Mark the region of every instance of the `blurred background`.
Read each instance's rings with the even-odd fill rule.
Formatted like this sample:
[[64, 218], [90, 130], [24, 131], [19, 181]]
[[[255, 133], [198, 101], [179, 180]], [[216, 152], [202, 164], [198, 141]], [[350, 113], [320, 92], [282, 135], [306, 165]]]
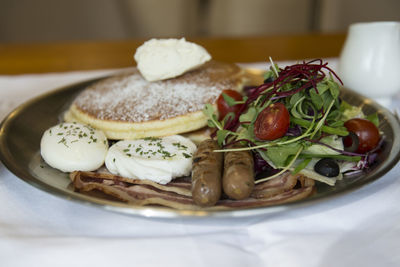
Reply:
[[296, 34], [311, 33], [331, 33], [346, 32], [348, 25], [355, 22], [385, 20], [400, 20], [400, 0], [394, 0], [213, 0], [33, 0], [0, 0], [0, 43], [40, 42], [115, 40], [138, 38], [161, 37], [227, 37]]

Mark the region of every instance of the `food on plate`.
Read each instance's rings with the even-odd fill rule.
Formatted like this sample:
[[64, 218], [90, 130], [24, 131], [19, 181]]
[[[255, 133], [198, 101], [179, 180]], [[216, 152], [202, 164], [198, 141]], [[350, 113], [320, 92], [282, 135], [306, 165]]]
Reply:
[[280, 175], [274, 179], [255, 185], [252, 195], [248, 198], [241, 200], [233, 200], [226, 198], [220, 199], [215, 206], [203, 207], [195, 204], [191, 195], [191, 182], [190, 177], [178, 178], [173, 180], [166, 185], [162, 185], [146, 180], [131, 180], [126, 183], [124, 177], [116, 176], [106, 172], [88, 172], [76, 171], [69, 174], [75, 189], [84, 192], [99, 191], [123, 201], [136, 206], [157, 205], [183, 210], [208, 210], [212, 211], [238, 209], [271, 206], [300, 200], [309, 197], [314, 191], [314, 181], [299, 174], [293, 175], [288, 172]]
[[134, 58], [136, 60], [138, 69], [143, 76], [148, 81], [158, 81], [173, 78], [200, 66], [211, 59], [211, 57], [205, 49], [197, 44], [186, 41], [185, 38], [175, 39], [169, 38], [171, 39], [152, 39], [147, 41], [137, 49]]
[[222, 91], [221, 95], [218, 97], [217, 101], [217, 105], [219, 113], [219, 119], [221, 120], [229, 113], [231, 112], [238, 113], [241, 107], [241, 104], [232, 105], [228, 105], [227, 100], [226, 102], [225, 98], [230, 98], [232, 102], [233, 101], [241, 101], [243, 97], [242, 94], [237, 91], [229, 89], [227, 89]]
[[102, 132], [87, 125], [83, 125], [78, 123], [61, 123], [54, 126], [45, 131], [42, 137], [40, 145], [40, 150], [42, 158], [53, 168], [66, 172], [71, 172], [76, 170], [87, 171], [92, 171], [101, 167], [104, 163], [104, 162], [108, 148], [108, 142], [105, 136]]
[[[224, 210], [274, 205], [296, 201], [309, 197], [316, 191], [316, 181], [333, 186], [347, 174], [359, 172], [373, 164], [383, 139], [378, 130], [379, 120], [376, 114], [365, 115], [360, 108], [351, 106], [340, 97], [339, 77], [321, 60], [310, 61], [280, 68], [271, 61], [271, 69], [265, 73], [264, 81], [261, 85], [243, 88], [247, 78], [243, 71], [236, 65], [212, 61], [203, 49], [184, 40], [152, 40], [144, 44], [135, 55], [139, 68], [92, 84], [77, 96], [63, 117], [68, 122], [44, 132], [41, 153], [50, 166], [69, 172], [74, 188], [81, 192], [98, 191], [135, 205], [158, 205], [179, 209], [202, 210]], [[63, 153], [82, 140], [82, 153], [58, 157], [60, 146]], [[100, 145], [97, 151], [91, 150], [90, 144]], [[64, 164], [66, 158], [75, 164]], [[59, 147], [51, 149], [49, 145]]]
[[370, 121], [362, 118], [356, 118], [348, 120], [343, 124], [349, 132], [349, 136], [344, 138], [343, 142], [348, 151], [355, 149], [351, 152], [365, 153], [377, 147], [379, 143], [380, 136], [378, 128]]
[[283, 137], [286, 133], [289, 127], [290, 123], [290, 116], [288, 111], [284, 104], [280, 102], [275, 103], [271, 104], [264, 109], [258, 114], [254, 123], [254, 134], [257, 139], [267, 141], [271, 141]]
[[213, 61], [209, 61], [198, 68], [175, 78], [156, 82], [149, 82], [145, 80], [136, 68], [128, 73], [105, 79], [91, 85], [77, 96], [64, 116], [66, 122], [71, 122], [75, 121], [90, 125], [95, 128], [103, 131], [109, 139], [136, 139], [140, 138], [165, 136], [184, 133], [197, 130], [207, 125], [207, 118], [202, 111], [205, 103], [214, 104], [223, 90], [227, 88], [240, 90], [247, 81], [244, 71], [236, 65]]
[[[250, 151], [232, 151], [225, 153], [224, 161], [224, 169], [222, 182], [223, 186], [223, 191], [229, 198], [238, 200], [245, 199], [249, 197], [253, 191], [254, 185], [254, 165], [253, 156]], [[233, 146], [236, 147], [242, 147], [240, 146]]]
[[137, 179], [147, 179], [162, 184], [166, 184], [174, 178], [190, 175], [192, 168], [192, 158], [193, 154], [196, 150], [196, 146], [193, 142], [186, 138], [178, 135], [174, 135], [160, 138], [156, 137], [150, 137], [142, 139], [130, 140], [122, 140], [117, 142], [110, 147], [105, 160], [105, 164], [107, 168], [111, 173], [128, 178]]
[[221, 190], [222, 184], [223, 155], [222, 153], [215, 153], [212, 151], [219, 149], [217, 142], [211, 139], [209, 139], [200, 143], [193, 157], [193, 166], [191, 178], [191, 190], [194, 203], [200, 206], [214, 206], [221, 197], [222, 188]]
[[[372, 165], [383, 139], [380, 135], [377, 127], [379, 123], [377, 114], [365, 115], [360, 108], [351, 106], [347, 102], [340, 98], [339, 77], [321, 60], [314, 60], [280, 68], [272, 62], [271, 68], [265, 75], [265, 80], [262, 85], [248, 88], [242, 100], [236, 100], [230, 97], [223, 98], [228, 106], [233, 107], [240, 105], [240, 110], [229, 113], [221, 120], [217, 120], [217, 115], [213, 106], [207, 104], [204, 111], [209, 116], [209, 125], [215, 128], [214, 136], [222, 148], [216, 152], [225, 152], [226, 156], [229, 152], [251, 151], [255, 160], [255, 170], [257, 174], [256, 184], [265, 182], [289, 171], [294, 174], [301, 174], [307, 177], [332, 186], [346, 174], [358, 172]], [[231, 147], [239, 143], [240, 147]]]

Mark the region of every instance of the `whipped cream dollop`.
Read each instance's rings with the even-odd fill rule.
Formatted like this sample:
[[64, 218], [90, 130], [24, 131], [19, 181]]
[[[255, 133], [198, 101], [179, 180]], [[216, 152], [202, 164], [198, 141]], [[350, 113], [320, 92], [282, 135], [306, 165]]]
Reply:
[[184, 37], [180, 39], [151, 39], [138, 48], [134, 56], [138, 69], [144, 78], [149, 81], [157, 81], [176, 77], [190, 70], [195, 69], [211, 59], [210, 54], [202, 47], [194, 43], [186, 41]]
[[73, 122], [75, 123], [62, 123], [52, 127], [45, 131], [42, 137], [40, 147], [41, 156], [48, 165], [64, 172], [81, 171], [92, 171], [97, 169], [103, 165], [108, 149], [108, 142], [104, 133], [89, 126]]
[[179, 177], [186, 176], [191, 173], [192, 165], [192, 158], [193, 154], [196, 150], [196, 146], [192, 141], [182, 136], [174, 135], [161, 138], [156, 138], [152, 137], [135, 140], [123, 140], [116, 143], [110, 147], [106, 157], [105, 164], [108, 170], [113, 174], [135, 179], [147, 179], [162, 184], [166, 184], [174, 178]]

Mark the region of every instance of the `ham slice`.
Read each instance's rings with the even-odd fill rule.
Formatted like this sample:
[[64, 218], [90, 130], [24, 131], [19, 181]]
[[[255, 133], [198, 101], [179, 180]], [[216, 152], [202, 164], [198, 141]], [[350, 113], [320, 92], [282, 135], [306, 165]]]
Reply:
[[77, 171], [71, 173], [70, 177], [76, 190], [81, 192], [100, 191], [127, 203], [139, 206], [152, 205], [159, 205], [182, 210], [224, 210], [248, 208], [268, 206], [281, 204], [300, 200], [306, 198], [312, 194], [314, 190], [314, 181], [301, 175], [293, 175], [289, 173], [285, 173], [274, 179], [256, 185], [250, 198], [239, 200], [222, 199], [213, 207], [202, 208], [194, 204], [191, 195], [191, 182], [190, 177], [179, 178], [172, 181], [166, 185], [162, 185], [148, 180], [131, 179], [122, 177], [105, 172], [87, 172]]

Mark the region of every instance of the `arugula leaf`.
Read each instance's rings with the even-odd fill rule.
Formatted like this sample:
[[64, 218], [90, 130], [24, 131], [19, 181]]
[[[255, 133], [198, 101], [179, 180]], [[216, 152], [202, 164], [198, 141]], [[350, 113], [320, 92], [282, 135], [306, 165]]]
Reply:
[[299, 92], [299, 93], [292, 95], [290, 98], [289, 104], [292, 106], [294, 106], [297, 102], [303, 98], [304, 98], [303, 93], [304, 92]]
[[331, 94], [327, 93], [326, 92], [323, 96], [323, 106], [324, 112], [326, 112], [331, 104], [333, 103], [331, 102], [335, 100], [334, 99]]
[[332, 76], [332, 74], [330, 78], [327, 82], [329, 87], [330, 93], [334, 99], [337, 99], [339, 97], [340, 91], [339, 85], [334, 81]]
[[[320, 92], [319, 94], [314, 90], [316, 89], [311, 89], [309, 93], [313, 104], [314, 104], [318, 111], [319, 110], [322, 108], [324, 102], [322, 96]], [[318, 85], [317, 88], [318, 90]]]
[[[328, 122], [332, 122], [334, 123], [329, 123], [331, 127], [337, 127], [333, 125], [342, 126], [343, 124], [345, 122], [340, 121], [339, 119], [341, 115], [339, 111], [340, 110], [334, 109], [336, 110], [332, 110], [328, 115], [327, 120]], [[339, 121], [339, 123], [341, 122], [342, 124], [337, 124]]]
[[325, 93], [329, 88], [329, 85], [325, 82], [327, 81], [325, 81], [318, 83], [317, 86], [318, 93], [321, 95]]

